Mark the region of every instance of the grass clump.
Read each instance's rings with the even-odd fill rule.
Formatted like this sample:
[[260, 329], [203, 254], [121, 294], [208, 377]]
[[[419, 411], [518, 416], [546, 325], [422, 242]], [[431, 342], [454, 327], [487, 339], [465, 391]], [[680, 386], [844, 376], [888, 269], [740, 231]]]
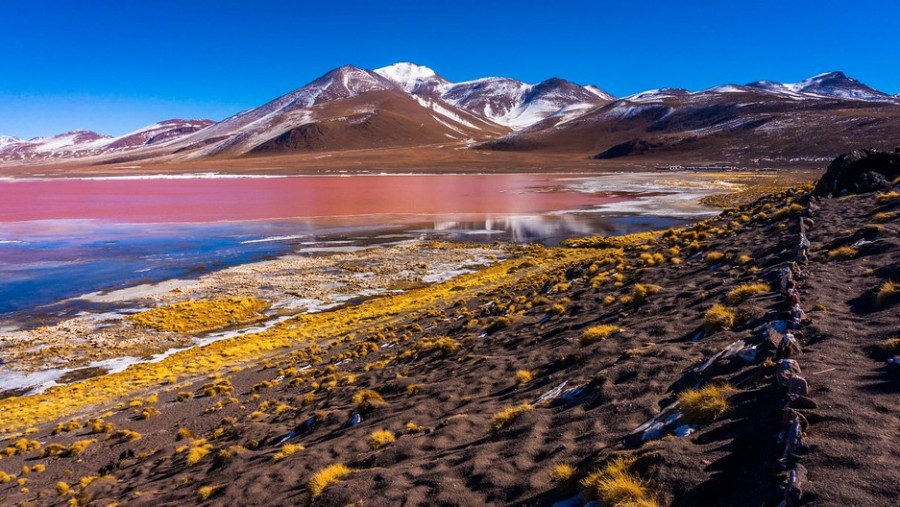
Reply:
[[496, 431], [498, 431], [525, 412], [533, 409], [533, 406], [527, 403], [516, 406], [508, 407], [493, 416], [491, 423], [492, 428]]
[[590, 327], [583, 331], [580, 340], [582, 345], [588, 345], [599, 341], [608, 339], [610, 336], [622, 330], [618, 326], [610, 324], [603, 324]]
[[731, 408], [727, 398], [736, 391], [730, 384], [710, 385], [697, 389], [688, 389], [679, 395], [679, 406], [687, 422], [691, 424], [699, 424], [712, 421], [726, 412]]
[[421, 391], [421, 384], [409, 384], [406, 388], [407, 395], [412, 396], [418, 395]]
[[727, 301], [729, 305], [736, 305], [754, 295], [770, 291], [771, 289], [769, 285], [764, 283], [747, 283], [749, 284], [744, 284], [734, 289], [727, 294]]
[[351, 469], [342, 464], [334, 464], [320, 470], [314, 474], [308, 483], [308, 486], [313, 497], [319, 496], [328, 486], [340, 480], [351, 473]]
[[522, 386], [533, 380], [533, 376], [531, 372], [527, 370], [518, 370], [516, 373], [517, 385]]
[[352, 396], [351, 401], [358, 410], [367, 410], [385, 405], [385, 401], [379, 393], [373, 390], [360, 390]]
[[897, 296], [897, 285], [892, 281], [887, 281], [879, 287], [876, 293], [876, 302], [880, 305], [884, 304], [893, 298]]
[[300, 451], [304, 450], [304, 446], [299, 444], [286, 444], [282, 446], [281, 450], [274, 455], [273, 458], [274, 461], [280, 461]]
[[214, 300], [186, 301], [163, 306], [128, 316], [127, 319], [140, 326], [166, 332], [175, 332], [185, 334], [192, 334], [221, 328], [237, 324], [249, 322], [262, 318], [259, 312], [267, 308], [269, 303], [258, 299], [234, 297]]
[[879, 204], [883, 204], [889, 202], [898, 198], [900, 198], [900, 192], [893, 190], [886, 193], [878, 194], [876, 197], [876, 202]]
[[217, 491], [218, 487], [216, 486], [203, 486], [198, 489], [197, 494], [197, 498], [198, 502], [203, 502], [209, 498]]
[[846, 260], [854, 258], [858, 253], [858, 249], [848, 246], [844, 246], [828, 251], [828, 260]]
[[61, 481], [57, 483], [56, 487], [56, 491], [59, 496], [63, 496], [67, 495], [70, 491], [70, 487], [67, 482]]
[[562, 484], [570, 482], [573, 478], [577, 470], [571, 465], [567, 463], [555, 463], [550, 471], [550, 480], [555, 483]]
[[605, 507], [658, 507], [657, 501], [645, 482], [633, 470], [634, 458], [617, 457], [611, 461], [602, 469], [592, 473], [582, 480], [582, 484], [590, 494], [600, 499]]
[[887, 355], [894, 355], [900, 353], [900, 337], [895, 337], [882, 341], [878, 346], [879, 351]]
[[197, 463], [211, 452], [211, 447], [208, 443], [204, 445], [191, 447], [188, 451], [186, 462], [187, 466], [191, 466]]
[[705, 260], [706, 264], [710, 266], [722, 263], [725, 258], [725, 254], [717, 251], [712, 252], [708, 253]]
[[458, 349], [459, 345], [454, 339], [445, 336], [443, 337], [433, 337], [420, 339], [416, 344], [416, 350], [425, 351], [437, 349], [444, 354], [452, 353]]
[[735, 319], [735, 315], [732, 311], [720, 304], [715, 304], [706, 311], [704, 321], [704, 326], [707, 332], [714, 332], [723, 329], [729, 329], [734, 325]]
[[566, 313], [566, 307], [561, 304], [552, 304], [547, 310], [547, 315], [561, 315]]
[[874, 215], [874, 219], [876, 223], [884, 223], [893, 220], [896, 216], [896, 212], [879, 212]]
[[376, 450], [396, 441], [395, 437], [392, 432], [385, 430], [377, 430], [371, 434], [368, 440], [368, 443], [371, 449]]

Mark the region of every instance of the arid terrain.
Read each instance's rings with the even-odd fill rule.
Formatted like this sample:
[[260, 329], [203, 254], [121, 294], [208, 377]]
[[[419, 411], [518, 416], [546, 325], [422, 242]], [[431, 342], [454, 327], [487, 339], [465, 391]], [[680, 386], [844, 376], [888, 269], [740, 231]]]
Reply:
[[[321, 312], [291, 315], [263, 330], [251, 330], [114, 373], [1, 401], [0, 503], [7, 505], [551, 505], [672, 506], [892, 505], [900, 495], [898, 381], [898, 347], [900, 163], [896, 154], [855, 152], [835, 160], [819, 183], [754, 198], [688, 227], [628, 236], [572, 240], [559, 248], [524, 246], [489, 252], [490, 262], [470, 273]], [[262, 272], [273, 284], [261, 292], [173, 292], [147, 310], [124, 318], [173, 341], [267, 321], [272, 294], [306, 282]], [[360, 262], [342, 266], [364, 279], [380, 276], [379, 264]], [[415, 281], [428, 269], [397, 255], [397, 270], [406, 262]], [[225, 272], [217, 279], [227, 288], [233, 282]]]

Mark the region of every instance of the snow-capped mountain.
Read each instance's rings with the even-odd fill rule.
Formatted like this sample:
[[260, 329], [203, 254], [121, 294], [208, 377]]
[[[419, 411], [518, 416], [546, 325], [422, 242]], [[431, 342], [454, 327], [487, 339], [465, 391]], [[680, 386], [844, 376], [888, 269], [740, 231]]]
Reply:
[[698, 91], [670, 88], [650, 90], [617, 99], [594, 85], [583, 86], [557, 77], [533, 84], [499, 76], [454, 83], [426, 66], [403, 62], [371, 70], [346, 65], [331, 71], [301, 87], [256, 108], [241, 112], [216, 123], [205, 120], [166, 120], [115, 138], [80, 129], [51, 137], [26, 140], [0, 135], [0, 163], [26, 163], [90, 157], [98, 162], [148, 159], [164, 161], [198, 159], [202, 157], [428, 146], [436, 148], [523, 151], [539, 150], [606, 157], [658, 153], [715, 152], [721, 157], [749, 155], [759, 151], [815, 157], [861, 143], [866, 145], [895, 144], [900, 135], [900, 95], [889, 96], [839, 72], [820, 74], [796, 83], [758, 81], [745, 85], [727, 84]]
[[846, 99], [871, 100], [879, 100], [890, 99], [889, 95], [874, 89], [854, 79], [847, 77], [843, 72], [830, 72], [817, 75], [802, 81], [794, 83], [781, 83], [769, 81], [759, 81], [751, 83], [745, 86], [777, 92], [796, 94], [804, 96], [832, 97]]
[[490, 121], [516, 130], [528, 127], [554, 115], [569, 114], [608, 102], [614, 99], [611, 95], [594, 86], [584, 87], [559, 78], [552, 78], [537, 84], [530, 84], [504, 77], [490, 77], [457, 83], [453, 83], [438, 75], [430, 68], [406, 62], [402, 62], [378, 69], [375, 72], [395, 83], [409, 93], [434, 99], [438, 99]]
[[517, 129], [525, 128], [574, 106], [592, 107], [610, 101], [594, 91], [562, 79], [553, 78], [534, 85], [507, 78], [486, 78], [454, 84], [443, 90], [442, 97], [446, 101], [502, 125]]
[[9, 136], [0, 136], [0, 162], [39, 162], [96, 156], [127, 151], [174, 139], [195, 132], [212, 124], [211, 120], [187, 120], [173, 119], [160, 122], [117, 137], [100, 134], [89, 130], [75, 130], [48, 137], [41, 137], [25, 140]]
[[436, 74], [436, 72], [428, 67], [422, 66], [407, 62], [402, 62], [377, 69], [373, 72], [395, 83], [409, 93], [420, 95], [440, 95], [446, 87], [451, 84], [448, 80]]
[[477, 145], [482, 149], [579, 152], [596, 154], [600, 158], [651, 155], [712, 160], [768, 159], [791, 160], [813, 160], [829, 158], [835, 151], [851, 149], [859, 145], [892, 149], [900, 135], [900, 101], [837, 72], [816, 75], [797, 83], [756, 82], [748, 85], [722, 85], [699, 91], [665, 88], [638, 93], [589, 110], [571, 120], [542, 128], [532, 127]]
[[410, 145], [486, 138], [502, 132], [501, 127], [446, 103], [426, 92], [432, 84], [439, 85], [445, 81], [428, 68], [406, 64], [371, 71], [348, 65], [329, 72], [306, 85], [259, 107], [237, 114], [179, 142], [178, 152], [192, 158], [218, 154], [267, 153], [296, 149], [336, 150], [383, 146]]

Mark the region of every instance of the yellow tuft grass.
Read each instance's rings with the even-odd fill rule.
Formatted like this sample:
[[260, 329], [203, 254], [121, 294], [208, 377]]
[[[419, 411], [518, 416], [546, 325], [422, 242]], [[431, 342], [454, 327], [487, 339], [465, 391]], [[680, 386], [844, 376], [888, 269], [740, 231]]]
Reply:
[[604, 340], [616, 333], [620, 332], [621, 330], [618, 326], [610, 324], [600, 324], [602, 325], [593, 326], [588, 328], [581, 333], [580, 341], [582, 345], [588, 345], [598, 341]]
[[304, 450], [304, 446], [299, 444], [286, 444], [282, 446], [280, 451], [273, 456], [273, 461], [280, 461], [300, 451]]
[[493, 416], [491, 423], [492, 427], [495, 431], [498, 431], [525, 412], [533, 409], [533, 406], [527, 403], [520, 404], [522, 405], [508, 407]]
[[827, 254], [829, 260], [846, 260], [854, 258], [858, 254], [858, 250], [855, 248], [847, 246], [831, 249]]
[[188, 452], [186, 460], [186, 465], [191, 466], [197, 463], [204, 457], [209, 454], [210, 454], [211, 450], [209, 446], [201, 446], [191, 447]]
[[686, 421], [691, 424], [698, 424], [712, 421], [726, 412], [731, 408], [727, 398], [737, 391], [729, 384], [723, 385], [710, 385], [697, 389], [689, 389], [679, 394], [679, 408], [683, 413]]
[[582, 480], [582, 484], [591, 495], [601, 499], [603, 507], [658, 507], [657, 501], [645, 482], [633, 470], [634, 458], [617, 457], [609, 462], [603, 469], [592, 473]]
[[517, 385], [522, 386], [530, 382], [534, 378], [531, 372], [527, 370], [518, 370], [516, 373]]
[[394, 442], [396, 439], [392, 432], [385, 430], [377, 430], [371, 434], [368, 440], [368, 443], [371, 449], [376, 450]]
[[269, 303], [258, 299], [234, 297], [214, 300], [186, 301], [163, 306], [128, 316], [127, 319], [140, 326], [166, 332], [175, 332], [185, 334], [193, 334], [218, 329], [236, 324], [250, 322], [262, 318], [259, 312], [267, 308]]
[[322, 469], [314, 474], [308, 483], [308, 486], [313, 497], [319, 496], [328, 486], [339, 481], [344, 477], [352, 472], [351, 469], [342, 464], [333, 464]]
[[893, 190], [886, 193], [878, 194], [876, 197], [876, 202], [880, 204], [886, 203], [896, 199], [900, 197], [900, 192]]
[[879, 350], [886, 354], [896, 354], [900, 353], [900, 337], [895, 337], [882, 341], [878, 346]]
[[70, 491], [70, 487], [66, 482], [62, 481], [61, 481], [57, 483], [56, 487], [56, 491], [59, 496], [63, 496], [68, 494]]
[[570, 464], [566, 463], [555, 463], [550, 471], [550, 480], [555, 483], [560, 484], [567, 483], [572, 480], [577, 470]]
[[741, 265], [745, 265], [750, 264], [754, 260], [752, 256], [745, 254], [741, 254], [736, 260], [737, 264]]
[[212, 496], [216, 491], [220, 487], [216, 486], [203, 486], [198, 489], [197, 494], [197, 498], [198, 502], [202, 502], [206, 500]]
[[361, 410], [365, 410], [385, 405], [386, 403], [379, 393], [373, 390], [362, 390], [357, 392], [352, 396], [351, 400], [357, 409]]
[[715, 304], [706, 311], [704, 321], [704, 326], [707, 332], [714, 332], [718, 330], [731, 328], [734, 324], [735, 320], [735, 314], [727, 308], [719, 304]]
[[727, 301], [729, 305], [735, 305], [754, 295], [770, 291], [771, 289], [769, 285], [764, 283], [747, 283], [749, 284], [744, 284], [734, 289], [727, 294]]
[[889, 300], [897, 295], [897, 285], [891, 281], [887, 281], [879, 287], [876, 293], [876, 302], [880, 305], [884, 304]]
[[712, 252], [708, 253], [705, 260], [707, 265], [711, 266], [723, 262], [725, 258], [725, 254], [717, 251]]
[[874, 219], [876, 223], [884, 223], [893, 220], [896, 216], [896, 212], [879, 212], [874, 215]]
[[415, 423], [410, 420], [405, 427], [406, 433], [411, 434], [421, 433], [424, 429], [424, 427]]

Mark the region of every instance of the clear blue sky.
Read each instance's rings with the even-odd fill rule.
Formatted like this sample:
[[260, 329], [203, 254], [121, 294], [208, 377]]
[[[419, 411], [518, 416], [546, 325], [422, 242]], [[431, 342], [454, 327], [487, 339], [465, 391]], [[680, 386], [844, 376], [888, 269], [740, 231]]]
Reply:
[[389, 1], [157, 0], [150, 2], [123, 0], [5, 2], [0, 13], [0, 133], [28, 138], [82, 127], [115, 135], [170, 117], [219, 119], [263, 103], [300, 86], [331, 69], [347, 63], [370, 69], [403, 60], [430, 66], [453, 82], [496, 74], [533, 82], [555, 76], [598, 86], [618, 96], [660, 87], [699, 89], [726, 83], [744, 83], [761, 79], [796, 81], [817, 73], [839, 70], [889, 94], [900, 92], [900, 41], [897, 29], [900, 5], [896, 0], [814, 1], [567, 1]]

